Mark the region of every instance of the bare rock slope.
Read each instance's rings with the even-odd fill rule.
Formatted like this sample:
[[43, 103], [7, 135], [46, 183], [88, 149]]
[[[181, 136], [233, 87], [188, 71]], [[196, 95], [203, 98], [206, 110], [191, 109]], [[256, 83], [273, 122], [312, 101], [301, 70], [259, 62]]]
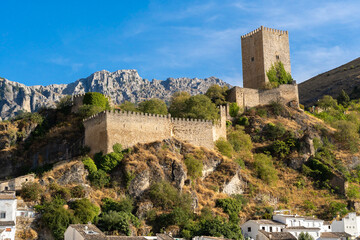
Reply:
[[88, 92], [100, 92], [111, 97], [113, 102], [117, 104], [125, 101], [137, 102], [152, 98], [158, 98], [168, 101], [174, 92], [180, 91], [184, 91], [188, 92], [192, 95], [204, 93], [212, 84], [229, 85], [219, 79], [214, 77], [205, 78], [207, 79], [189, 78], [169, 78], [164, 81], [155, 79], [151, 81], [141, 78], [136, 70], [120, 70], [113, 72], [103, 70], [98, 72], [93, 73], [89, 77], [80, 79], [70, 84], [54, 84], [46, 86], [30, 86], [0, 78], [0, 109], [1, 113], [0, 117], [3, 119], [14, 116], [17, 112], [24, 111], [33, 112], [42, 107], [53, 107], [57, 101], [66, 95], [82, 94]]

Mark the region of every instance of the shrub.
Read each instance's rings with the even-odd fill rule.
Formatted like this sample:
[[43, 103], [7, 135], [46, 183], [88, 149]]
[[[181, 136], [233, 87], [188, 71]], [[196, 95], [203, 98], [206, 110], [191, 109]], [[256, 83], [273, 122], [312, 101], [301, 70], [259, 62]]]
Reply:
[[350, 98], [347, 93], [343, 90], [342, 90], [337, 98], [337, 102], [345, 107], [348, 107], [350, 103]]
[[202, 176], [203, 164], [202, 160], [201, 159], [197, 159], [191, 154], [187, 154], [184, 161], [187, 168], [187, 174], [193, 179], [195, 179]]
[[119, 201], [116, 201], [110, 198], [106, 198], [102, 199], [102, 205], [101, 207], [103, 212], [108, 212], [112, 211], [121, 212], [131, 213], [134, 207], [133, 206], [133, 202], [131, 198], [129, 197], [125, 197]]
[[230, 197], [232, 198], [217, 199], [216, 202], [216, 207], [219, 207], [223, 209], [223, 211], [229, 215], [231, 221], [235, 222], [238, 221], [238, 215], [242, 208], [243, 202], [243, 198], [239, 197]]
[[88, 170], [89, 174], [91, 174], [97, 171], [97, 166], [96, 166], [94, 161], [89, 157], [87, 156], [86, 158], [85, 156], [82, 160], [83, 163], [86, 169]]
[[70, 191], [71, 191], [71, 196], [74, 198], [84, 198], [86, 193], [85, 194], [85, 190], [83, 186], [79, 185], [72, 187]]
[[123, 149], [122, 150], [122, 145], [118, 143], [117, 143], [113, 145], [113, 151], [116, 153], [121, 154]]
[[119, 106], [122, 111], [136, 112], [138, 111], [137, 108], [136, 104], [133, 103], [128, 101], [126, 101]]
[[351, 122], [343, 120], [340, 120], [336, 122], [335, 121], [334, 126], [337, 130], [336, 134], [335, 132], [335, 137], [338, 141], [343, 143], [346, 149], [347, 149], [353, 152], [357, 152], [360, 140], [359, 136], [358, 131], [359, 130], [357, 125]]
[[337, 216], [338, 215], [341, 217], [346, 215], [348, 213], [347, 204], [339, 202], [332, 201], [334, 202], [330, 202], [324, 210], [324, 212], [326, 215], [326, 217], [331, 219]]
[[186, 107], [186, 112], [185, 117], [190, 118], [214, 120], [219, 118], [219, 111], [214, 103], [212, 103], [210, 99], [207, 96], [203, 95], [196, 95], [191, 97], [185, 101]]
[[101, 108], [102, 110], [109, 109], [110, 109], [109, 101], [107, 97], [106, 98], [103, 94], [96, 92], [89, 92], [87, 93], [86, 93], [83, 100], [83, 104], [86, 105], [97, 106]]
[[232, 157], [233, 149], [231, 144], [223, 138], [219, 138], [215, 143], [216, 146], [219, 152], [226, 156], [230, 158]]
[[118, 212], [110, 210], [109, 212], [102, 213], [100, 217], [99, 218], [98, 224], [100, 229], [107, 231], [117, 231], [128, 236], [130, 236], [131, 232], [130, 227], [130, 222], [131, 224], [130, 218], [128, 214], [124, 212]]
[[350, 184], [347, 189], [346, 192], [347, 197], [351, 199], [359, 199], [360, 197], [360, 190], [359, 186], [358, 186], [354, 184]]
[[192, 200], [188, 194], [181, 193], [174, 187], [169, 183], [164, 181], [162, 182], [158, 182], [154, 184], [150, 187], [149, 195], [155, 207], [160, 207], [165, 210], [173, 209], [176, 207], [181, 207], [186, 209], [190, 208]]
[[270, 106], [271, 109], [273, 114], [276, 116], [283, 116], [287, 114], [287, 111], [285, 107], [282, 103], [274, 101], [272, 101], [269, 106]]
[[234, 103], [230, 103], [229, 108], [229, 113], [231, 117], [236, 117], [238, 114], [240, 110], [240, 108], [237, 104], [236, 102], [232, 102]]
[[103, 188], [104, 186], [108, 185], [110, 181], [110, 177], [108, 176], [106, 172], [100, 169], [101, 170], [96, 171], [89, 175], [88, 177], [91, 182], [91, 184], [95, 187], [99, 188]]
[[22, 185], [20, 196], [26, 201], [35, 201], [39, 200], [40, 197], [43, 192], [43, 188], [42, 187], [39, 183], [35, 182], [27, 182]]
[[94, 105], [83, 105], [79, 107], [79, 111], [78, 112], [79, 116], [83, 118], [87, 118], [100, 112], [104, 110], [102, 107]]
[[263, 130], [266, 138], [273, 141], [277, 139], [281, 138], [285, 135], [287, 131], [286, 130], [283, 126], [283, 125], [279, 123], [275, 125], [272, 123], [268, 123], [264, 128]]
[[64, 98], [63, 96], [57, 104], [56, 102], [56, 108], [60, 110], [70, 110], [71, 107], [73, 103], [72, 98], [70, 95], [66, 95]]
[[261, 117], [264, 118], [268, 116], [268, 113], [266, 109], [264, 108], [256, 108], [256, 114]]
[[325, 110], [327, 110], [331, 108], [332, 108], [336, 109], [337, 107], [337, 101], [330, 96], [328, 95], [324, 95], [326, 96], [322, 96], [324, 97], [318, 101], [317, 105], [321, 108]]
[[254, 167], [258, 177], [264, 181], [265, 183], [270, 184], [276, 182], [278, 178], [276, 171], [276, 169], [274, 168], [271, 156], [270, 156], [263, 154], [255, 154], [254, 157], [255, 158]]
[[305, 200], [303, 206], [305, 211], [309, 211], [308, 212], [312, 210], [316, 210], [316, 207], [313, 202], [309, 201], [310, 200]]
[[237, 121], [237, 124], [244, 126], [249, 126], [249, 121], [247, 117], [245, 116], [240, 116]]
[[325, 182], [330, 179], [333, 175], [333, 174], [330, 168], [319, 160], [315, 158], [311, 158], [306, 162], [306, 166], [312, 171], [306, 173], [316, 180], [318, 180], [321, 182]]
[[69, 189], [65, 187], [59, 185], [54, 182], [55, 183], [51, 183], [49, 189], [50, 187], [51, 196], [54, 198], [60, 198], [66, 201], [68, 201], [71, 197], [71, 193]]
[[147, 100], [140, 103], [139, 102], [138, 109], [140, 111], [146, 113], [156, 114], [165, 115], [168, 113], [167, 107], [164, 101], [156, 98], [152, 98], [154, 99]]
[[104, 156], [103, 156], [98, 166], [100, 166], [98, 167], [106, 172], [108, 172], [110, 171], [117, 166], [120, 161], [121, 161], [123, 157], [124, 156], [120, 153], [113, 152], [108, 154]]
[[234, 151], [238, 152], [245, 151], [249, 152], [251, 151], [253, 147], [250, 136], [244, 132], [244, 128], [240, 126], [236, 126], [235, 129], [230, 129], [228, 132], [227, 137], [228, 141], [232, 146]]
[[84, 199], [77, 200], [70, 203], [70, 208], [74, 210], [74, 216], [81, 222], [79, 223], [84, 223], [93, 222], [94, 218], [98, 215], [100, 211], [99, 207], [98, 207], [89, 201], [90, 200], [86, 198], [82, 198]]

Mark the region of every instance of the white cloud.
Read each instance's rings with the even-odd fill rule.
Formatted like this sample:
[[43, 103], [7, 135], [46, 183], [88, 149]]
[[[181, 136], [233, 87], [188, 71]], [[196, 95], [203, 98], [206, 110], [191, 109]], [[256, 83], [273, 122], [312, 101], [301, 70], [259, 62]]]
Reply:
[[48, 62], [51, 63], [61, 66], [70, 67], [74, 73], [80, 70], [84, 65], [85, 64], [80, 63], [76, 63], [71, 61], [70, 59], [62, 57], [54, 57], [49, 59]]

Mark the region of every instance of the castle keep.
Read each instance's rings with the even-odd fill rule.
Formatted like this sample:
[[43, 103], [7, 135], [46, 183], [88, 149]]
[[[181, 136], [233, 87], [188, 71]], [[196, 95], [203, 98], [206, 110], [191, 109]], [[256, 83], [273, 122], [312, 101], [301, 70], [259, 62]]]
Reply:
[[232, 102], [236, 102], [241, 108], [245, 109], [259, 105], [265, 105], [275, 101], [286, 105], [290, 105], [297, 108], [299, 103], [298, 90], [296, 82], [292, 84], [287, 84], [281, 85], [277, 88], [266, 90], [265, 87], [269, 81], [266, 73], [274, 63], [281, 61], [283, 64], [286, 71], [291, 73], [290, 56], [288, 32], [269, 28], [261, 26], [261, 27], [245, 35], [241, 36], [242, 58], [243, 74], [243, 84], [244, 88], [239, 87], [235, 87], [229, 90], [227, 98], [227, 101]]
[[90, 153], [94, 154], [101, 151], [105, 154], [113, 151], [112, 147], [115, 143], [119, 143], [125, 148], [131, 147], [138, 143], [146, 143], [155, 141], [159, 141], [173, 137], [190, 143], [197, 146], [205, 147], [210, 149], [214, 148], [214, 142], [221, 137], [226, 138], [226, 124], [225, 107], [220, 107], [221, 119], [217, 124], [207, 120], [191, 119], [173, 118], [169, 115], [166, 116], [153, 114], [133, 112], [125, 112], [119, 111], [115, 112], [109, 111], [102, 112], [83, 121], [85, 128], [85, 145], [90, 147], [91, 151]]
[[284, 69], [291, 74], [289, 39], [287, 31], [273, 29], [261, 26], [261, 27], [245, 35], [241, 36], [242, 56], [243, 78], [243, 87], [246, 88], [260, 89], [264, 88], [268, 80], [266, 73], [275, 62], [280, 61], [284, 64]]

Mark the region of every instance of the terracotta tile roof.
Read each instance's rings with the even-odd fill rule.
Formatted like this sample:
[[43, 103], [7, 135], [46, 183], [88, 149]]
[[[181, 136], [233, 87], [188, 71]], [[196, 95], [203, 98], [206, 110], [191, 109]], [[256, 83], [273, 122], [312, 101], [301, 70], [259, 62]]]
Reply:
[[0, 200], [5, 200], [16, 199], [15, 192], [0, 192]]
[[174, 239], [170, 236], [166, 234], [156, 234], [156, 235], [158, 239], [159, 240], [172, 240]]
[[0, 221], [0, 226], [15, 226], [15, 222], [13, 221]]
[[292, 233], [286, 232], [271, 232], [271, 233], [261, 230], [258, 231], [265, 235], [268, 239], [275, 240], [295, 240], [298, 239], [291, 234]]
[[323, 238], [336, 238], [347, 237], [351, 237], [351, 235], [347, 233], [343, 232], [323, 232], [320, 237]]

